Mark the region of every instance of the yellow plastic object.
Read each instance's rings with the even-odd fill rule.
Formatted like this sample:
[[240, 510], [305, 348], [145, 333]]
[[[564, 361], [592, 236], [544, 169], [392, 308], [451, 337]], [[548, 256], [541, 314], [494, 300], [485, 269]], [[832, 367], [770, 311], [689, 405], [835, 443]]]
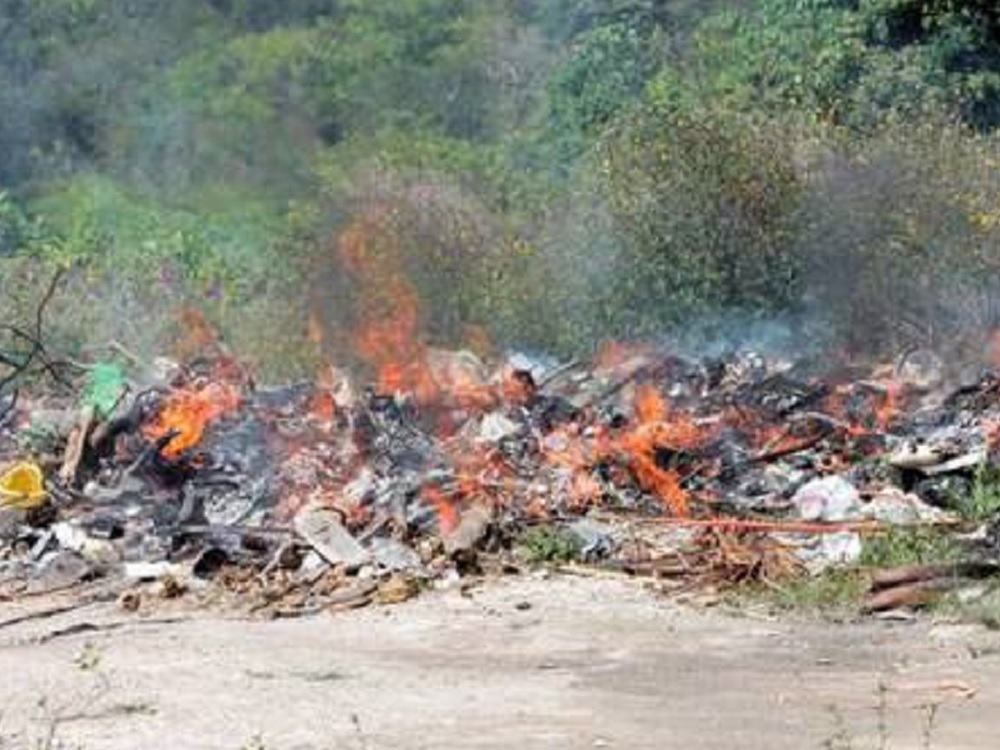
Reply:
[[7, 507], [14, 507], [27, 510], [40, 506], [45, 500], [46, 496], [42, 471], [36, 464], [28, 462], [19, 462], [10, 467], [0, 475], [0, 506]]

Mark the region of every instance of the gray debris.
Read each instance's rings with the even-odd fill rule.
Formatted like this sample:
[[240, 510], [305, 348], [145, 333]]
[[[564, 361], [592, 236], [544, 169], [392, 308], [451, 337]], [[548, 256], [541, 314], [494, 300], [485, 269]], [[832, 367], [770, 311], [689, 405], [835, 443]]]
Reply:
[[342, 525], [339, 514], [332, 509], [317, 505], [309, 505], [296, 515], [294, 523], [295, 529], [312, 548], [329, 563], [335, 565], [343, 565], [349, 569], [356, 569], [370, 562], [372, 557], [351, 534]]
[[983, 464], [987, 457], [985, 448], [963, 455], [935, 465], [922, 467], [923, 473], [930, 476], [970, 470], [974, 469]]
[[486, 535], [492, 520], [492, 515], [487, 509], [480, 506], [474, 506], [463, 511], [460, 522], [454, 530], [444, 536], [443, 541], [446, 553], [453, 555], [469, 551], [476, 548]]
[[34, 578], [28, 582], [26, 592], [32, 594], [39, 594], [70, 587], [91, 577], [95, 572], [94, 567], [79, 555], [70, 551], [62, 551], [51, 554], [40, 562], [41, 567]]
[[925, 523], [941, 523], [954, 519], [948, 513], [927, 504], [914, 494], [906, 493], [896, 487], [888, 487], [875, 496], [863, 509], [864, 516], [883, 523], [903, 526]]
[[383, 569], [394, 572], [401, 571], [417, 571], [422, 569], [422, 562], [418, 553], [410, 547], [395, 539], [380, 537], [372, 538], [369, 544], [370, 551], [376, 563]]
[[568, 525], [567, 529], [580, 541], [580, 556], [587, 561], [594, 561], [606, 558], [612, 555], [617, 547], [611, 526], [589, 518], [582, 518]]

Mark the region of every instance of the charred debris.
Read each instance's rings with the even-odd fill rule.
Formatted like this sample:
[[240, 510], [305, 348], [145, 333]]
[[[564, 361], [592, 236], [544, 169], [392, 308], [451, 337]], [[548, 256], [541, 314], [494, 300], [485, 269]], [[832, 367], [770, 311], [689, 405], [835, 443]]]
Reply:
[[[713, 359], [689, 359], [651, 347], [613, 347], [591, 362], [544, 363], [518, 354], [489, 367], [468, 351], [427, 350], [367, 388], [331, 366], [316, 382], [264, 388], [214, 339], [192, 361], [141, 363], [119, 348], [119, 364], [85, 365], [55, 361], [42, 343], [41, 312], [36, 330], [4, 329], [11, 346], [0, 358], [0, 461], [0, 595], [9, 600], [61, 591], [111, 591], [125, 609], [156, 608], [166, 598], [278, 617], [408, 599], [423, 589], [525, 570], [538, 562], [654, 577], [669, 589], [701, 589], [755, 582], [774, 584], [860, 561], [864, 541], [902, 527], [944, 529], [961, 548], [954, 561], [870, 571], [869, 611], [919, 606], [947, 591], [996, 574], [1000, 537], [997, 508], [976, 500], [977, 483], [995, 462], [1000, 425], [1000, 378], [993, 371], [957, 388], [945, 388], [940, 361], [927, 351], [890, 366], [820, 378], [803, 366], [745, 351]], [[31, 371], [36, 386], [22, 386]]]

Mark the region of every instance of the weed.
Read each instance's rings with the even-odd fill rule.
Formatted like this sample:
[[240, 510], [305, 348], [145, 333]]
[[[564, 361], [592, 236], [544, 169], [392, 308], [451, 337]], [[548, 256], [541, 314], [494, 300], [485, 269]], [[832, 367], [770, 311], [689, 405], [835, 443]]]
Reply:
[[533, 564], [570, 562], [579, 559], [581, 551], [581, 544], [579, 539], [569, 531], [549, 526], [541, 526], [530, 529], [522, 535], [518, 541], [518, 545], [522, 552], [524, 559]]
[[929, 704], [924, 707], [924, 721], [922, 731], [922, 750], [932, 750], [933, 746], [933, 738], [940, 706], [940, 703], [935, 702]]
[[947, 563], [957, 561], [961, 550], [953, 538], [945, 531], [931, 527], [891, 527], [886, 532], [866, 539], [860, 562], [862, 566], [877, 568], [910, 565]]
[[[109, 701], [115, 687], [111, 676], [104, 668], [103, 649], [91, 642], [86, 642], [72, 661], [75, 668], [86, 675], [85, 691], [65, 696], [61, 701], [57, 702], [44, 695], [40, 696], [35, 703], [37, 728], [37, 734], [30, 738], [28, 746], [33, 750], [80, 750], [79, 746], [68, 744], [63, 738], [65, 727], [75, 722], [120, 717], [151, 716], [157, 713], [156, 705], [144, 700], [117, 702]], [[4, 745], [0, 739], [0, 749]]]
[[370, 744], [367, 734], [362, 724], [360, 717], [355, 713], [351, 713], [351, 721], [355, 731], [358, 742], [358, 747], [362, 750], [369, 750]]
[[975, 475], [972, 491], [967, 502], [961, 508], [962, 513], [969, 521], [984, 521], [995, 517], [1000, 511], [1000, 468], [985, 463], [980, 466]]
[[[843, 568], [832, 568], [816, 575], [808, 575], [784, 581], [779, 585], [746, 587], [736, 594], [737, 601], [747, 598], [779, 611], [819, 615], [833, 619], [848, 619], [856, 615], [869, 586], [866, 569], [923, 564], [940, 564], [959, 561], [961, 548], [947, 532], [928, 527], [903, 528], [894, 527], [866, 540], [858, 566]], [[1000, 604], [997, 605], [997, 617], [1000, 624]]]
[[789, 580], [776, 587], [755, 587], [751, 595], [761, 598], [770, 606], [778, 610], [820, 615], [834, 619], [845, 619], [855, 615], [867, 588], [867, 582], [862, 572], [851, 569], [832, 569], [814, 576], [805, 576]]
[[877, 687], [877, 694], [878, 698], [876, 706], [878, 741], [878, 750], [888, 750], [890, 734], [888, 720], [888, 697], [890, 689], [886, 682], [880, 680]]
[[[846, 721], [843, 711], [836, 705], [830, 705], [825, 708], [831, 716], [832, 726], [831, 732], [820, 744], [821, 750], [854, 750], [861, 747], [877, 750], [892, 750], [892, 726], [889, 720], [889, 696], [892, 689], [886, 682], [880, 681], [876, 689], [876, 702], [874, 708], [876, 715], [876, 735], [873, 739], [874, 744], [864, 743], [858, 746], [858, 738]], [[920, 707], [922, 711], [921, 724], [921, 750], [934, 750], [934, 739], [941, 702], [932, 702]]]
[[316, 683], [333, 682], [344, 680], [348, 678], [344, 673], [334, 670], [318, 670], [316, 671], [305, 671], [291, 673], [296, 677], [306, 682]]

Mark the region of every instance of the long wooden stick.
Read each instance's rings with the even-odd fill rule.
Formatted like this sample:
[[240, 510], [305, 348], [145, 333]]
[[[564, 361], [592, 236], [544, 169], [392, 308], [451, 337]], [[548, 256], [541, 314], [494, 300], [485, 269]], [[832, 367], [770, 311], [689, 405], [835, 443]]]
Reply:
[[861, 533], [874, 533], [882, 530], [885, 526], [875, 521], [854, 521], [823, 523], [817, 522], [723, 518], [709, 518], [703, 519], [670, 517], [647, 519], [651, 523], [672, 526], [702, 528], [738, 532], [778, 532], [812, 534], [830, 534], [851, 531]]

